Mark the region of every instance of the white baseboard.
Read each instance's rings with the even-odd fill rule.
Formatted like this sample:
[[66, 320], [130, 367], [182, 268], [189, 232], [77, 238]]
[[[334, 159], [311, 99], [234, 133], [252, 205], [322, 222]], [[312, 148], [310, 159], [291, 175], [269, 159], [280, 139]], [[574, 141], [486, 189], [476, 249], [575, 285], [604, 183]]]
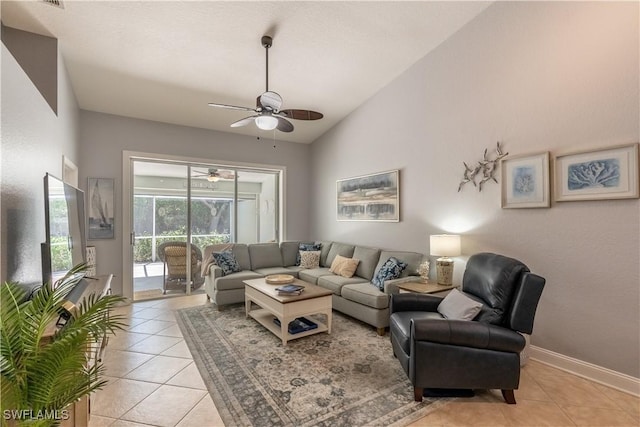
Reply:
[[530, 358], [537, 361], [578, 376], [601, 384], [636, 396], [640, 396], [640, 379], [586, 362], [557, 353], [532, 345], [530, 348]]

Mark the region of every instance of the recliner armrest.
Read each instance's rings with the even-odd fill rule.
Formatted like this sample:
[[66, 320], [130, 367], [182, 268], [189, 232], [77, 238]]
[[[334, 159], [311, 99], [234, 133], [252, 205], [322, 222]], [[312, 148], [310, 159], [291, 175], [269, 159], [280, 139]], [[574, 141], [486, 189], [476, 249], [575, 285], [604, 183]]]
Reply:
[[443, 298], [432, 295], [415, 293], [411, 292], [412, 293], [391, 294], [390, 309], [390, 313], [405, 311], [428, 311], [432, 312], [437, 311], [437, 308]]
[[411, 340], [433, 342], [452, 345], [518, 353], [525, 347], [525, 338], [519, 333], [503, 327], [473, 321], [438, 319], [411, 319]]

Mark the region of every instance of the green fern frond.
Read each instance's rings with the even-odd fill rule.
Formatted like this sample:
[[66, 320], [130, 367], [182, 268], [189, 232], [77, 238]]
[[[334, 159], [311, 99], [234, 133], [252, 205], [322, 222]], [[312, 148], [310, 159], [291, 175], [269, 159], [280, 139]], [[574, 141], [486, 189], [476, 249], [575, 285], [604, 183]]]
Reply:
[[[64, 326], [51, 336], [49, 329], [62, 311], [66, 296], [82, 278], [82, 272], [86, 269], [86, 265], [78, 265], [54, 285], [45, 284], [30, 301], [24, 301], [25, 294], [16, 283], [6, 283], [0, 287], [0, 407], [1, 411], [15, 409], [48, 410], [61, 410], [86, 395], [103, 387], [107, 383], [101, 379], [104, 369], [101, 363], [90, 364], [91, 351], [105, 334], [123, 328], [124, 316], [109, 316], [109, 311], [125, 299], [119, 296], [92, 296], [83, 300]], [[52, 425], [51, 420], [38, 420], [28, 425]]]

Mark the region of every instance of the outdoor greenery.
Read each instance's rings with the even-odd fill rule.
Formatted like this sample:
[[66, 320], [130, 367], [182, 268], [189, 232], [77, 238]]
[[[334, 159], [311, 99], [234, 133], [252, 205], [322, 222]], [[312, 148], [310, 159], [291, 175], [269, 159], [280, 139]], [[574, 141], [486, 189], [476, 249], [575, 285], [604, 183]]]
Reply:
[[[134, 200], [134, 228], [136, 232], [134, 251], [134, 262], [152, 262], [152, 245], [155, 237], [155, 243], [156, 247], [167, 241], [186, 241], [187, 229], [187, 204], [186, 197], [136, 196]], [[230, 217], [232, 202], [227, 199], [193, 198], [191, 205], [192, 222], [191, 227], [192, 243], [202, 249], [209, 245], [229, 242], [230, 236]]]
[[[102, 363], [91, 363], [89, 349], [95, 348], [105, 334], [124, 327], [122, 316], [107, 313], [125, 298], [113, 295], [101, 296], [94, 295], [82, 301], [65, 325], [57, 330], [53, 336], [45, 336], [46, 331], [64, 310], [65, 297], [81, 279], [86, 264], [75, 267], [54, 285], [47, 283], [30, 300], [26, 300], [25, 291], [16, 283], [4, 283], [0, 288], [0, 357], [2, 425], [18, 425], [45, 426], [58, 425], [68, 412], [68, 406], [88, 394], [103, 387], [107, 383], [102, 377], [104, 369]], [[4, 418], [15, 418], [10, 421]]]
[[[153, 239], [149, 237], [145, 237], [143, 238], [136, 238], [134, 249], [134, 262], [152, 262], [152, 245]], [[224, 235], [192, 236], [192, 243], [202, 249], [209, 245], [223, 243], [228, 243], [230, 240], [230, 234]], [[186, 241], [186, 234], [182, 233], [177, 233], [171, 235], [160, 237], [156, 237], [156, 249], [161, 244], [167, 241]]]
[[71, 251], [67, 248], [67, 237], [56, 236], [58, 237], [51, 237], [51, 257], [52, 271], [64, 271], [68, 270], [71, 265], [72, 267], [72, 255]]

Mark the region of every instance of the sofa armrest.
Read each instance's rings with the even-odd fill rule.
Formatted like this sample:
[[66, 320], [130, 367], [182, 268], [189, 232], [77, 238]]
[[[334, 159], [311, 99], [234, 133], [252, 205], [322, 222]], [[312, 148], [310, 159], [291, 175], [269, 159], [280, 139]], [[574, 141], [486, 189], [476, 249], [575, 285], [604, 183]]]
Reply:
[[408, 282], [414, 282], [420, 278], [417, 276], [406, 276], [398, 279], [386, 280], [384, 283], [384, 292], [390, 295], [399, 293], [399, 289], [396, 285]]
[[518, 332], [495, 325], [487, 324], [474, 321], [435, 319], [411, 319], [411, 332], [412, 340], [419, 341], [426, 341], [457, 346], [471, 347], [481, 349], [519, 353], [525, 346], [525, 338]]
[[221, 268], [215, 264], [211, 264], [209, 268], [209, 270], [207, 276], [209, 276], [212, 280], [223, 276], [223, 273]]
[[437, 311], [437, 307], [444, 298], [428, 294], [422, 294], [411, 292], [409, 293], [391, 294], [390, 307], [390, 313], [405, 311], [422, 311], [433, 312]]

